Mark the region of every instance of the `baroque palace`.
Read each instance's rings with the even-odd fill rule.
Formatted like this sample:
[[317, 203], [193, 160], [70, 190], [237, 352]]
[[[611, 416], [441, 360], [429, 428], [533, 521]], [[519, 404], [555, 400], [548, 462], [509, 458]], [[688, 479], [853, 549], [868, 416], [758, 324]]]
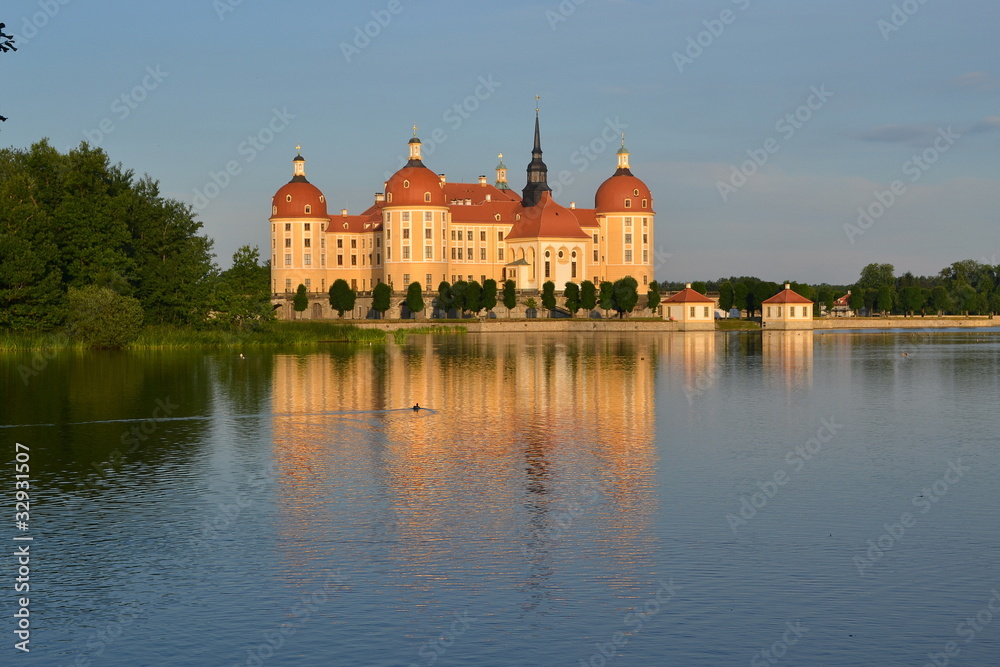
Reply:
[[479, 280], [514, 281], [519, 290], [538, 290], [550, 279], [561, 293], [566, 282], [609, 281], [632, 275], [643, 294], [653, 277], [654, 218], [653, 199], [647, 186], [631, 172], [623, 138], [616, 171], [597, 189], [594, 208], [564, 207], [553, 200], [542, 155], [538, 114], [536, 110], [532, 158], [527, 168], [527, 182], [519, 197], [509, 186], [502, 153], [492, 185], [481, 175], [476, 183], [449, 183], [445, 175], [433, 172], [422, 162], [420, 138], [409, 139], [409, 161], [385, 182], [383, 192], [377, 193], [371, 206], [361, 214], [329, 215], [325, 194], [306, 179], [304, 158], [299, 154], [293, 160], [293, 178], [273, 195], [271, 214], [271, 288], [276, 297], [295, 291], [301, 283], [312, 293], [326, 292], [336, 279], [343, 279], [355, 290], [366, 293], [384, 281], [396, 291], [405, 291], [410, 283], [418, 281], [426, 292], [436, 291], [440, 281]]

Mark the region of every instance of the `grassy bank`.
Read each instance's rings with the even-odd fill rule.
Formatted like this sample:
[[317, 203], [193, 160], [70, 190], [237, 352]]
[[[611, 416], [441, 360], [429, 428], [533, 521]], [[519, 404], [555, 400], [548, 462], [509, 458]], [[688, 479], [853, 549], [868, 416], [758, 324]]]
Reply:
[[[334, 322], [275, 322], [264, 330], [249, 332], [226, 330], [197, 330], [189, 328], [162, 326], [149, 326], [144, 328], [137, 339], [125, 348], [132, 350], [203, 348], [211, 348], [303, 346], [329, 342], [385, 342], [385, 331], [359, 328], [349, 324]], [[80, 343], [65, 333], [13, 333], [0, 331], [0, 351], [31, 350], [55, 350], [84, 349]]]
[[463, 326], [449, 326], [431, 325], [429, 326], [417, 327], [405, 329], [398, 329], [393, 332], [394, 342], [401, 343], [405, 341], [407, 335], [412, 334], [465, 334], [469, 331]]

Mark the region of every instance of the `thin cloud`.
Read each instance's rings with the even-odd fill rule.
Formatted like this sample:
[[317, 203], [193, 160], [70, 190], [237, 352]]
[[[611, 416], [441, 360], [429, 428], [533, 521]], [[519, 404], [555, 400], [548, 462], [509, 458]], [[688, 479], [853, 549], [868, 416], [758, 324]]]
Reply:
[[958, 87], [969, 88], [980, 91], [991, 91], [1000, 89], [1000, 79], [991, 76], [988, 72], [981, 71], [963, 74], [952, 80], [952, 84]]
[[925, 141], [936, 133], [936, 128], [931, 126], [910, 124], [889, 124], [875, 127], [856, 136], [865, 142], [902, 143], [920, 143]]
[[976, 133], [990, 132], [1000, 130], [1000, 116], [989, 116], [972, 126], [969, 130], [969, 132]]

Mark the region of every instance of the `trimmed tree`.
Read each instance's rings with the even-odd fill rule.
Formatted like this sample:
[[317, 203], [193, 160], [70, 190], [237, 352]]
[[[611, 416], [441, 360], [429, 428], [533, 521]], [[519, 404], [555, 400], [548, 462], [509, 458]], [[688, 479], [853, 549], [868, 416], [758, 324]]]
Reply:
[[336, 279], [329, 289], [329, 299], [331, 308], [338, 312], [338, 316], [342, 318], [344, 313], [354, 309], [356, 298], [356, 294], [344, 279]]
[[598, 298], [598, 304], [601, 309], [605, 311], [605, 317], [607, 317], [607, 313], [614, 308], [614, 284], [609, 281], [603, 281], [600, 285], [600, 292]]
[[407, 308], [411, 313], [414, 319], [416, 319], [416, 314], [423, 311], [425, 307], [424, 301], [422, 295], [422, 288], [420, 282], [412, 282], [408, 287], [405, 302]]
[[497, 293], [498, 289], [497, 282], [493, 279], [486, 279], [483, 284], [482, 290], [481, 305], [484, 310], [488, 313], [492, 311], [497, 305]]
[[300, 283], [297, 288], [296, 293], [293, 299], [293, 307], [295, 312], [300, 313], [306, 310], [309, 304], [307, 289], [304, 284]]
[[462, 280], [458, 280], [452, 286], [453, 304], [453, 308], [459, 311], [459, 317], [463, 319], [466, 309], [467, 311], [466, 294], [468, 287], [468, 283]]
[[524, 302], [525, 307], [529, 311], [536, 311], [538, 305], [536, 301], [533, 297], [528, 297]]
[[516, 286], [514, 280], [506, 280], [504, 283], [502, 299], [504, 307], [508, 309], [508, 317], [510, 317], [511, 312], [517, 305]]
[[593, 282], [585, 280], [581, 283], [580, 290], [580, 303], [581, 309], [588, 311], [588, 313], [596, 308], [597, 304], [597, 289]]
[[728, 280], [721, 282], [719, 289], [719, 308], [727, 312], [727, 316], [734, 303], [734, 295], [732, 283]]
[[478, 281], [473, 280], [468, 282], [465, 291], [465, 309], [478, 316], [479, 311], [482, 309], [482, 287]]
[[653, 281], [648, 285], [647, 298], [647, 308], [655, 314], [657, 308], [661, 301], [659, 285], [657, 281]]
[[631, 313], [634, 309], [638, 302], [638, 285], [636, 280], [629, 275], [620, 279], [613, 284], [613, 300], [614, 308], [618, 313], [620, 319], [624, 317], [625, 313]]
[[864, 306], [864, 299], [861, 287], [855, 286], [851, 291], [848, 301], [848, 307], [857, 315], [859, 315], [861, 310]]
[[555, 286], [552, 281], [546, 281], [543, 285], [541, 300], [542, 306], [545, 310], [549, 311], [549, 317], [551, 317], [551, 311], [556, 308]]
[[447, 319], [454, 302], [454, 295], [450, 283], [443, 281], [438, 285], [438, 294], [435, 300], [435, 304], [436, 308], [444, 313], [443, 318]]
[[575, 283], [571, 281], [565, 284], [563, 296], [564, 296], [566, 309], [575, 317], [576, 313], [580, 310], [580, 287]]
[[381, 282], [374, 287], [372, 298], [372, 309], [379, 313], [379, 319], [383, 318], [385, 313], [391, 306], [392, 291], [387, 283]]
[[[735, 307], [742, 311], [747, 309], [747, 305], [749, 290], [745, 282], [742, 281], [735, 284], [733, 289], [734, 297], [733, 303]], [[747, 316], [751, 316], [749, 312]]]

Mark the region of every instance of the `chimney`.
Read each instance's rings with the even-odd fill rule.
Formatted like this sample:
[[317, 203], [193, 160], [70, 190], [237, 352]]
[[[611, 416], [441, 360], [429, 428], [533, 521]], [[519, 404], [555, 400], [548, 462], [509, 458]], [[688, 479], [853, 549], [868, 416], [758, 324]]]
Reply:
[[472, 203], [472, 202], [471, 198], [467, 198], [464, 200], [464, 204], [467, 205], [471, 205]]
[[691, 289], [691, 283], [686, 283], [686, 287], [687, 289]]
[[790, 290], [790, 285], [789, 283], [785, 283], [785, 290]]
[[438, 174], [440, 181], [443, 184], [447, 184], [446, 175], [442, 173]]
[[576, 208], [576, 202], [570, 202], [570, 207], [569, 207], [571, 210]]
[[348, 209], [344, 208], [345, 209], [341, 209], [341, 214], [343, 217], [347, 217], [348, 213]]
[[491, 202], [491, 194], [486, 194], [485, 199], [485, 200], [487, 203]]
[[381, 203], [385, 201], [385, 194], [380, 192], [379, 193], [375, 193], [375, 203]]

